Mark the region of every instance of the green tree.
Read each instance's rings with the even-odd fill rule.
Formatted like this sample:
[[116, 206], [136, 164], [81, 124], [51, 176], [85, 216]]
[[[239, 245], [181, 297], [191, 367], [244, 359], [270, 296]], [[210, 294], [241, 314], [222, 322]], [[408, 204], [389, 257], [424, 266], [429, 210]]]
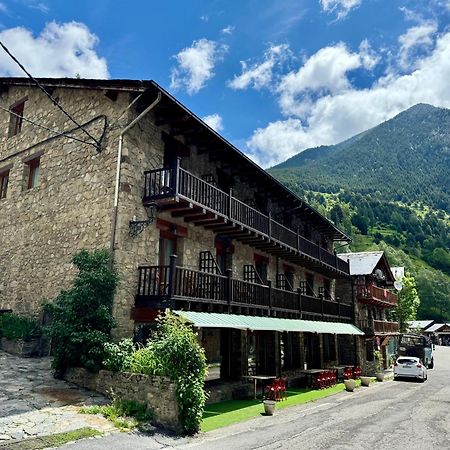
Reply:
[[104, 249], [91, 252], [84, 250], [74, 256], [72, 261], [79, 271], [70, 289], [60, 293], [53, 303], [48, 303], [45, 307], [52, 317], [52, 322], [48, 329], [48, 333], [53, 339], [52, 349], [54, 358], [52, 363], [56, 377], [61, 377], [69, 367], [81, 366], [91, 371], [96, 371], [101, 368], [104, 352], [104, 345], [109, 340], [110, 330], [116, 325], [111, 312], [113, 299], [118, 280], [115, 270], [111, 268], [110, 253]]
[[367, 217], [363, 216], [359, 214], [355, 214], [352, 218], [352, 223], [363, 235], [367, 235], [368, 231], [369, 223]]
[[417, 311], [420, 305], [420, 299], [417, 291], [415, 278], [410, 273], [406, 273], [402, 281], [403, 283], [403, 287], [398, 296], [398, 305], [395, 311], [395, 316], [399, 323], [401, 332], [405, 331], [408, 325], [408, 322], [415, 320], [416, 318]]

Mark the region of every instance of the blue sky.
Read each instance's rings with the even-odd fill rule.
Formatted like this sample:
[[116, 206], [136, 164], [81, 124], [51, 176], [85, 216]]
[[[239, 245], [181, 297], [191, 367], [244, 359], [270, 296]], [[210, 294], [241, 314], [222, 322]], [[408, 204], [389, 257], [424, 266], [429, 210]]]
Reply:
[[[387, 119], [418, 102], [430, 103], [436, 106], [450, 107], [450, 28], [450, 0], [286, 0], [282, 1], [254, 0], [220, 0], [126, 1], [0, 0], [0, 38], [36, 76], [75, 76], [105, 78], [153, 79], [170, 91], [182, 102], [250, 156], [266, 168], [312, 146], [336, 143]], [[0, 76], [22, 76], [6, 55], [0, 54]]]

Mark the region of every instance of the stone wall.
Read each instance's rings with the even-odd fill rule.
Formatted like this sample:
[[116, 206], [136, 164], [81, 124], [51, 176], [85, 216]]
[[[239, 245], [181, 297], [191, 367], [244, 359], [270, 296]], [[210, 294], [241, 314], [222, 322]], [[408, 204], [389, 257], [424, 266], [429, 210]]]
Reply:
[[152, 412], [155, 424], [159, 425], [167, 429], [180, 433], [183, 431], [182, 426], [179, 420], [179, 411], [176, 396], [176, 383], [164, 377], [150, 376], [140, 374], [126, 373], [118, 373], [102, 370], [97, 374], [93, 374], [82, 368], [74, 368], [68, 370], [65, 376], [65, 380], [75, 384], [101, 393], [111, 398], [115, 397], [147, 404], [148, 409]]
[[[114, 186], [114, 164], [117, 142], [114, 121], [128, 102], [128, 94], [120, 94], [115, 102], [105, 97], [102, 92], [76, 89], [55, 89], [53, 95], [60, 98], [60, 103], [81, 123], [94, 119], [87, 128], [97, 139], [102, 135], [105, 115], [109, 118], [102, 152], [98, 152], [93, 146], [73, 141], [64, 137], [55, 138], [53, 134], [24, 121], [21, 133], [8, 138], [9, 113], [0, 112], [0, 169], [0, 173], [5, 167], [10, 170], [7, 198], [0, 199], [0, 308], [12, 308], [16, 314], [39, 316], [42, 300], [55, 298], [61, 290], [69, 287], [75, 274], [75, 269], [71, 262], [72, 256], [81, 249], [110, 248], [111, 216]], [[37, 88], [12, 87], [2, 93], [0, 98], [3, 105], [9, 105], [26, 96], [24, 116], [50, 128], [62, 131], [75, 127]], [[27, 161], [40, 155], [40, 179], [36, 187], [27, 189]], [[73, 135], [80, 139], [90, 140], [83, 132], [77, 131]]]

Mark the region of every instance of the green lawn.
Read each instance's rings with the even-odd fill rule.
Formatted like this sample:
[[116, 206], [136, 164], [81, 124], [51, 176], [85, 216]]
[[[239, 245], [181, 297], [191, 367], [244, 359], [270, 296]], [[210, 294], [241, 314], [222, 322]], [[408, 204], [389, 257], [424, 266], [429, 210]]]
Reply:
[[[201, 431], [205, 432], [257, 417], [264, 413], [264, 407], [260, 400], [248, 399], [233, 400], [216, 403], [206, 406], [201, 427]], [[345, 386], [342, 382], [333, 387], [320, 390], [313, 390], [302, 388], [289, 388], [287, 392], [288, 399], [277, 402], [276, 410], [317, 400], [343, 391]], [[361, 383], [357, 380], [357, 387]]]

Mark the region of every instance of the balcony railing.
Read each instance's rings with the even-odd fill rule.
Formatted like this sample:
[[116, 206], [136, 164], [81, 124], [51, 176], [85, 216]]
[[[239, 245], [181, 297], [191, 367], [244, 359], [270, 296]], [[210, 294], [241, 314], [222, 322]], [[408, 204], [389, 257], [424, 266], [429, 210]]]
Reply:
[[332, 269], [348, 274], [350, 269], [348, 263], [325, 249], [303, 237], [298, 232], [294, 231], [273, 219], [270, 214], [266, 215], [234, 197], [231, 190], [228, 194], [178, 166], [174, 168], [163, 168], [144, 172], [145, 181], [143, 202], [151, 202], [174, 197], [195, 204], [222, 218], [226, 222], [233, 223], [259, 235], [268, 240], [287, 249], [292, 254], [309, 257]]
[[392, 334], [399, 333], [399, 324], [396, 322], [377, 320], [372, 319], [370, 320], [365, 320], [360, 323], [360, 327], [367, 335], [386, 334]]
[[135, 305], [138, 309], [143, 307], [154, 308], [175, 307], [175, 301], [184, 300], [212, 304], [218, 304], [233, 307], [243, 307], [254, 308], [267, 311], [279, 311], [298, 314], [299, 316], [308, 315], [333, 318], [339, 320], [348, 321], [352, 320], [352, 308], [349, 304], [312, 297], [302, 294], [300, 290], [294, 291], [285, 290], [272, 287], [270, 282], [266, 285], [254, 283], [237, 279], [231, 277], [231, 270], [226, 276], [180, 267], [171, 262], [171, 266], [145, 266], [139, 267], [139, 279]]
[[398, 296], [391, 292], [386, 289], [380, 288], [371, 284], [367, 285], [357, 285], [356, 288], [357, 299], [361, 302], [365, 303], [376, 304], [380, 306], [388, 307], [392, 308], [397, 306], [398, 302]]

